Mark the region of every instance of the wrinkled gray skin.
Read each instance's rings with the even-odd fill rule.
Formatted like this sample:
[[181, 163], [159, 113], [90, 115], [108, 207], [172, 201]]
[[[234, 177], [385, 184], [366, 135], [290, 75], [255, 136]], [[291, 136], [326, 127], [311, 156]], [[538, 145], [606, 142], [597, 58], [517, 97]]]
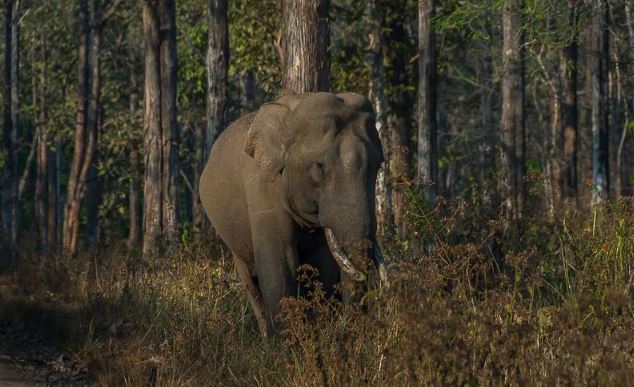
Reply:
[[[371, 106], [365, 97], [355, 94], [308, 93], [283, 97], [273, 103], [265, 104], [256, 112], [243, 116], [224, 131], [213, 146], [209, 160], [200, 180], [200, 195], [204, 207], [214, 227], [233, 253], [236, 267], [256, 315], [262, 335], [266, 336], [274, 331], [275, 318], [280, 308], [279, 302], [284, 297], [301, 295], [302, 290], [296, 278], [296, 269], [303, 264], [309, 264], [319, 270], [319, 279], [329, 294], [341, 280], [344, 284], [344, 299], [365, 286], [365, 275], [379, 263], [374, 255], [376, 225], [374, 196], [377, 171], [383, 159], [381, 143], [376, 130]], [[332, 256], [337, 247], [356, 274], [345, 270]], [[325, 229], [332, 232], [334, 246], [327, 244]]]

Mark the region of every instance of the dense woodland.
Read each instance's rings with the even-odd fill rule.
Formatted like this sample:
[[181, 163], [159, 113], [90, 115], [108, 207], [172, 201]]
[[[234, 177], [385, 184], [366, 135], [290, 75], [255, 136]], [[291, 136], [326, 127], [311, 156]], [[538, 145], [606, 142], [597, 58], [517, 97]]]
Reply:
[[[82, 0], [3, 0], [0, 91], [2, 196], [1, 266], [27, 277], [26, 284], [64, 282], [87, 307], [83, 310], [106, 324], [90, 343], [121, 334], [120, 318], [148, 331], [130, 347], [92, 347], [82, 355], [100, 364], [103, 383], [180, 383], [269, 384], [438, 384], [525, 383], [623, 381], [632, 376], [634, 341], [622, 335], [633, 330], [634, 242], [631, 201], [634, 182], [634, 0]], [[383, 301], [387, 311], [368, 315], [351, 309], [349, 320], [316, 319], [326, 333], [316, 334], [290, 317], [302, 305], [291, 305], [282, 347], [260, 349], [252, 317], [244, 329], [244, 301], [238, 294], [225, 301], [230, 273], [222, 244], [217, 240], [200, 204], [197, 182], [216, 138], [233, 120], [284, 94], [316, 91], [350, 91], [370, 96], [386, 159], [377, 180], [377, 213], [380, 236], [401, 286]], [[156, 281], [172, 282], [215, 301], [186, 309], [189, 298], [174, 290], [168, 297]], [[183, 321], [172, 323], [122, 317], [136, 309], [154, 313], [181, 314]], [[132, 274], [124, 280], [113, 273], [108, 286], [105, 271], [120, 272], [112, 252]], [[194, 341], [224, 348], [222, 360], [194, 345]], [[374, 349], [367, 349], [351, 331], [358, 331], [361, 323]], [[65, 279], [44, 281], [30, 270], [43, 270]], [[90, 308], [109, 299], [107, 316]], [[141, 263], [153, 265], [152, 275], [136, 273]], [[336, 372], [341, 356], [350, 373]], [[204, 324], [195, 322], [203, 314], [215, 316]], [[156, 353], [163, 353], [163, 362], [152, 363]], [[85, 325], [64, 330], [85, 333]], [[97, 293], [87, 289], [101, 280]], [[226, 319], [242, 322], [222, 326]], [[237, 365], [242, 357], [252, 365]], [[304, 361], [311, 367], [293, 368]], [[345, 348], [336, 347], [344, 336]]]
[[168, 247], [177, 247], [184, 232], [203, 230], [207, 224], [198, 199], [197, 182], [215, 138], [233, 119], [286, 92], [353, 91], [371, 96], [386, 155], [377, 193], [382, 229], [402, 232], [409, 191], [417, 192], [432, 207], [437, 197], [460, 197], [511, 222], [532, 211], [555, 217], [567, 205], [582, 208], [631, 193], [633, 167], [630, 117], [634, 114], [634, 35], [629, 1], [547, 1], [421, 2], [290, 1], [286, 3], [242, 1], [80, 1], [67, 3], [24, 1], [4, 1], [3, 154], [3, 264], [18, 261], [21, 239], [36, 238], [39, 252], [65, 251], [71, 254], [100, 244], [116, 243], [127, 237], [130, 248], [142, 244], [145, 256], [161, 241]]

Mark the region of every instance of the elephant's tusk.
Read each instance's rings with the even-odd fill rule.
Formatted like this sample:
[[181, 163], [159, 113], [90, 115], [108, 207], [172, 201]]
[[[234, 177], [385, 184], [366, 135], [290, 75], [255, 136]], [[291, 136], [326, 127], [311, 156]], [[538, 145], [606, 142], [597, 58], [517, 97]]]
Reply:
[[374, 251], [375, 259], [377, 266], [381, 282], [387, 289], [390, 285], [387, 272], [387, 265], [381, 250], [377, 243], [375, 246]]
[[342, 270], [347, 274], [353, 279], [357, 281], [363, 281], [366, 279], [366, 275], [355, 267], [341, 247], [338, 242], [332, 230], [328, 228], [325, 228], [325, 234], [328, 245], [331, 252], [334, 258]]

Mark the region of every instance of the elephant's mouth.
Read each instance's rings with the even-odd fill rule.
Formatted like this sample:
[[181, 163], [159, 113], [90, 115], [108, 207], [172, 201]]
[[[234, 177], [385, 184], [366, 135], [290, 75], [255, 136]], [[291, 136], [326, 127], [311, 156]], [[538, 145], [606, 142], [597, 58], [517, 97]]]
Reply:
[[[367, 277], [365, 273], [354, 265], [347, 255], [334, 234], [331, 228], [324, 228], [325, 234], [328, 245], [333, 257], [339, 266], [341, 270], [351, 277], [354, 281], [365, 281]], [[373, 261], [378, 271], [381, 282], [386, 286], [389, 285], [385, 260], [378, 244], [379, 243], [374, 242], [374, 254]]]

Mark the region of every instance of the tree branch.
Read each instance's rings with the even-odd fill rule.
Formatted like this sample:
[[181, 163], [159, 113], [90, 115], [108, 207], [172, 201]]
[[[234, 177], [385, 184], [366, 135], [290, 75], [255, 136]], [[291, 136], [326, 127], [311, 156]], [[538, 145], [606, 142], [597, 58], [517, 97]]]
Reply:
[[103, 26], [114, 14], [119, 6], [119, 5], [123, 3], [123, 0], [114, 0], [114, 1], [108, 9], [103, 14], [101, 18], [100, 19], [100, 25]]

